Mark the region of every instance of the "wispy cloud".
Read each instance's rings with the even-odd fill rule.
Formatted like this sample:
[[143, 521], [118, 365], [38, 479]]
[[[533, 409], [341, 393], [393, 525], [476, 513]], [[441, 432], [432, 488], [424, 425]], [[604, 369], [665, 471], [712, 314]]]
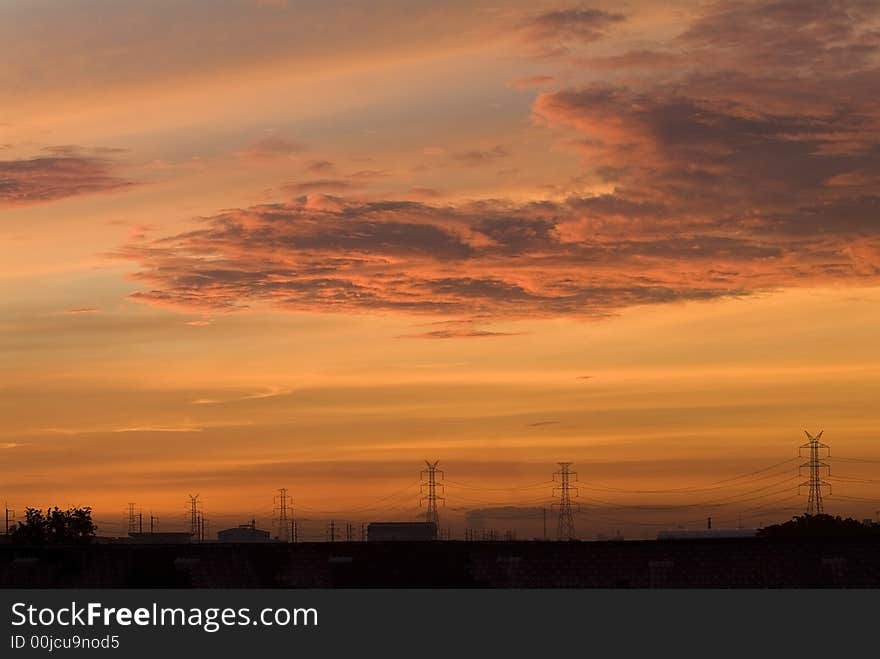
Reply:
[[15, 160], [0, 160], [0, 207], [49, 202], [71, 197], [117, 191], [135, 184], [115, 174], [115, 165], [106, 159], [89, 155], [79, 155], [76, 147], [68, 147], [58, 150], [59, 155], [44, 156]]
[[270, 398], [289, 394], [292, 390], [273, 386], [257, 392], [223, 398], [200, 398], [192, 400], [191, 403], [197, 405], [211, 405]]
[[624, 15], [595, 8], [577, 7], [552, 10], [530, 16], [520, 25], [520, 31], [524, 39], [536, 55], [543, 57], [549, 57], [567, 54], [575, 49], [605, 37], [614, 26], [626, 20]]
[[239, 153], [240, 157], [247, 159], [260, 160], [280, 158], [288, 158], [306, 151], [306, 147], [303, 143], [287, 139], [279, 136], [272, 135], [259, 139], [251, 144]]
[[49, 434], [70, 435], [80, 435], [104, 433], [194, 433], [201, 432], [206, 428], [202, 425], [186, 424], [179, 425], [150, 425], [116, 426], [76, 427], [49, 427], [37, 429], [36, 432]]
[[505, 337], [518, 335], [520, 333], [499, 331], [480, 327], [475, 319], [456, 319], [433, 322], [427, 325], [431, 329], [399, 335], [397, 338], [432, 339], [451, 339]]
[[479, 166], [509, 157], [510, 153], [509, 149], [503, 145], [497, 145], [491, 148], [483, 150], [477, 149], [458, 152], [452, 154], [453, 159], [461, 164], [469, 166]]

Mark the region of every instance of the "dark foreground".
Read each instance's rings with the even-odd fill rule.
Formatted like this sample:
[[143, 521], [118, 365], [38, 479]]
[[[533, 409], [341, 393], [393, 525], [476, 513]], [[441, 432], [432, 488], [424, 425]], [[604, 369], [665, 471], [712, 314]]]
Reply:
[[271, 588], [418, 587], [539, 588], [870, 587], [880, 587], [880, 543], [877, 539], [821, 538], [737, 539], [618, 542], [400, 542], [269, 544], [117, 545], [28, 547], [0, 545], [0, 587]]

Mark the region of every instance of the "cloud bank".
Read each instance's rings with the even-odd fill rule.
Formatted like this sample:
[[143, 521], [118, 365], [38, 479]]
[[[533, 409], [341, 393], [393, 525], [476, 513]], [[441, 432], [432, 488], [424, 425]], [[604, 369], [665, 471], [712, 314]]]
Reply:
[[[538, 93], [532, 106], [535, 122], [563, 131], [565, 145], [582, 154], [582, 182], [604, 192], [522, 204], [490, 199], [455, 205], [310, 195], [287, 201], [231, 210], [202, 218], [198, 230], [126, 245], [119, 253], [137, 264], [138, 300], [186, 309], [231, 310], [261, 305], [305, 311], [401, 311], [475, 317], [608, 316], [627, 306], [747, 295], [775, 288], [835, 284], [876, 284], [880, 276], [880, 4], [850, 1], [783, 0], [776, 2], [722, 2], [702, 7], [678, 33], [661, 43], [639, 43], [639, 49], [576, 59], [575, 69], [558, 78], [585, 81]], [[595, 10], [559, 10], [532, 18], [523, 28], [526, 38], [546, 52], [585, 47], [625, 21], [624, 17]], [[350, 192], [346, 181], [324, 178], [289, 187], [289, 193]], [[456, 154], [462, 166], [507, 156], [506, 148]]]

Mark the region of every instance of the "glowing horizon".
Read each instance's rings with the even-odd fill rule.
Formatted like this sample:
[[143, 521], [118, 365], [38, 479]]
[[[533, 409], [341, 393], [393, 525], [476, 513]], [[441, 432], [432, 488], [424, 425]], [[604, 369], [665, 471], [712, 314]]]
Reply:
[[773, 478], [721, 488], [734, 502], [714, 514], [712, 489], [688, 499], [673, 490], [699, 487], [795, 458], [804, 432], [824, 429], [833, 454], [829, 512], [871, 518], [876, 510], [880, 302], [880, 7], [870, 2], [606, 2], [379, 2], [360, 9], [347, 3], [248, 0], [112, 6], [79, 0], [70, 3], [0, 1], [0, 38], [11, 66], [0, 72], [5, 95], [0, 120], [0, 398], [2, 495], [12, 508], [91, 505], [109, 533], [120, 532], [127, 501], [158, 515], [165, 530], [185, 528], [187, 493], [200, 492], [213, 531], [257, 517], [267, 527], [276, 490], [284, 486], [314, 525], [340, 510], [352, 520], [418, 515], [418, 474], [424, 459], [438, 459], [449, 480], [447, 519], [459, 530], [484, 507], [524, 508], [523, 525], [535, 533], [534, 509], [550, 502], [555, 463], [571, 460], [583, 486], [580, 534], [653, 535], [653, 523], [698, 525], [706, 516], [755, 524], [784, 519], [807, 502], [797, 491], [796, 460]]

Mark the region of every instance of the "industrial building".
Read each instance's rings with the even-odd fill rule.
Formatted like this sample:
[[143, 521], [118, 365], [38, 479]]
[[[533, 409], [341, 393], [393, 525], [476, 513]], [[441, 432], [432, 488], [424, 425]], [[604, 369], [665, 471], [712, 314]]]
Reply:
[[227, 543], [263, 543], [271, 541], [271, 535], [269, 531], [257, 529], [255, 523], [254, 519], [248, 524], [244, 524], [237, 527], [219, 531], [217, 535], [218, 542]]
[[129, 534], [127, 542], [134, 544], [189, 544], [192, 539], [190, 532], [158, 532], [150, 533], [136, 532]]
[[382, 542], [393, 541], [431, 541], [437, 539], [437, 525], [433, 522], [373, 522], [368, 525], [367, 536], [368, 541], [378, 541]]
[[738, 538], [755, 537], [758, 532], [754, 529], [712, 529], [690, 530], [679, 529], [675, 530], [667, 530], [658, 532], [657, 540], [682, 539], [705, 539], [728, 538]]

